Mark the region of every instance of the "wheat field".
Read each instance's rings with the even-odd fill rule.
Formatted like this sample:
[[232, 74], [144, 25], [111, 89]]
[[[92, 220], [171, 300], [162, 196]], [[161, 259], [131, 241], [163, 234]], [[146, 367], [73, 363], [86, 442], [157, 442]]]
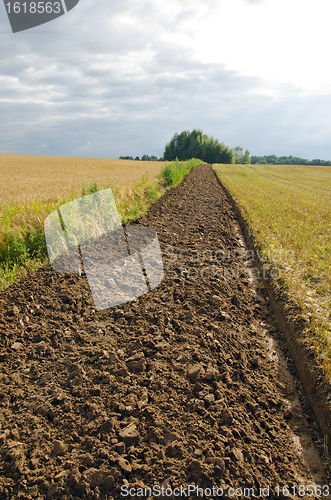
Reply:
[[331, 198], [331, 166], [261, 165], [214, 165], [215, 171], [234, 198], [243, 216], [256, 239], [257, 246], [261, 249], [264, 255], [277, 270], [280, 280], [271, 280], [275, 287], [279, 282], [302, 312], [303, 316], [310, 325], [306, 340], [320, 355], [323, 361], [324, 370], [331, 379]]
[[80, 192], [82, 180], [87, 184], [96, 181], [100, 187], [115, 184], [122, 192], [131, 188], [139, 182], [147, 170], [150, 180], [156, 180], [164, 166], [164, 162], [150, 162], [112, 159], [44, 156], [5, 154], [0, 154], [0, 211], [6, 198], [7, 203], [30, 205], [34, 199], [39, 202], [52, 204], [69, 197], [72, 192]]
[[36, 269], [47, 261], [47, 256], [43, 228], [44, 220], [51, 211], [73, 199], [96, 191], [100, 189], [112, 188], [122, 222], [137, 217], [148, 209], [149, 204], [162, 195], [160, 180], [165, 163], [110, 159], [81, 158], [0, 154], [0, 290], [9, 285], [17, 279], [26, 276], [27, 272]]

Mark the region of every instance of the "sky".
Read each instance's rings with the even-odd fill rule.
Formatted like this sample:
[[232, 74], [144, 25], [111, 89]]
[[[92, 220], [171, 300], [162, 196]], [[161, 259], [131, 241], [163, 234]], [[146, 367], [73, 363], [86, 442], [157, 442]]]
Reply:
[[144, 154], [162, 156], [165, 145], [176, 132], [198, 128], [231, 147], [240, 146], [254, 155], [299, 156], [303, 158], [331, 160], [331, 84], [329, 27], [331, 8], [330, 0], [221, 0], [97, 0], [81, 0], [75, 8], [49, 23], [17, 33], [12, 33], [4, 4], [0, 4], [0, 153], [111, 158], [129, 155], [140, 157]]

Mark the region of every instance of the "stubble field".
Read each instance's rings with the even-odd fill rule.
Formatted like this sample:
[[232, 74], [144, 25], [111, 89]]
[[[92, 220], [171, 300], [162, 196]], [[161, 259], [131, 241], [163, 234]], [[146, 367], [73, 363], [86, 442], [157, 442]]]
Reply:
[[312, 349], [322, 365], [324, 373], [330, 378], [331, 374], [331, 190], [331, 167], [276, 165], [218, 165], [213, 168], [233, 197], [254, 238], [265, 266], [269, 271], [273, 269], [273, 277], [270, 281], [279, 297], [289, 301], [297, 307], [305, 324], [302, 338], [308, 348]]

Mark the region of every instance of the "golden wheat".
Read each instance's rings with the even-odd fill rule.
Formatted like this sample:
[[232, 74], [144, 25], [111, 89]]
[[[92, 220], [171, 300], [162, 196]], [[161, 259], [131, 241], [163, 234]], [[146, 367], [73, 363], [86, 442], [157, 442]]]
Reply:
[[5, 199], [9, 202], [19, 203], [23, 205], [30, 205], [34, 199], [44, 203], [55, 203], [70, 196], [71, 192], [79, 193], [83, 179], [86, 184], [96, 181], [100, 187], [113, 183], [122, 191], [129, 189], [138, 183], [147, 170], [150, 179], [157, 179], [164, 165], [164, 162], [151, 162], [111, 159], [64, 157], [0, 154], [0, 206], [1, 208]]

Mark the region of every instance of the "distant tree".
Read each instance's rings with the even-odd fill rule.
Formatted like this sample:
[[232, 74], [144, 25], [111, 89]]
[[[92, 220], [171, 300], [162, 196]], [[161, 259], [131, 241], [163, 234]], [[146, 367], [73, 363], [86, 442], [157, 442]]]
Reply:
[[[157, 156], [153, 155], [149, 156], [145, 154], [145, 155], [142, 156], [141, 160], [144, 161], [164, 161], [162, 157], [161, 156], [158, 160]], [[120, 156], [119, 159], [132, 160], [133, 160], [133, 157], [131, 156]], [[139, 155], [134, 158], [135, 161], [140, 161]]]
[[237, 164], [241, 164], [244, 155], [243, 150], [243, 148], [239, 146], [236, 146], [233, 151], [234, 151], [234, 163]]
[[170, 142], [166, 144], [164, 153], [163, 155], [165, 160], [174, 160], [176, 157], [177, 141], [178, 137], [178, 133], [175, 133], [173, 137], [170, 141]]
[[222, 142], [218, 146], [218, 153], [215, 157], [215, 161], [212, 163], [232, 164], [234, 163], [234, 159], [233, 150], [229, 147], [225, 146]]
[[251, 163], [250, 154], [249, 150], [246, 150], [243, 156], [242, 160], [242, 164], [249, 164]]
[[214, 139], [210, 137], [210, 140], [205, 142], [203, 152], [203, 160], [207, 163], [215, 163], [217, 162], [216, 158], [217, 152], [218, 154], [217, 148], [217, 144], [216, 144]]
[[260, 159], [255, 163], [260, 164], [267, 164], [267, 161], [263, 158]]
[[234, 163], [239, 164], [246, 163], [250, 163], [251, 161], [250, 157], [250, 153], [247, 148], [244, 154], [244, 152], [243, 148], [239, 146], [237, 146], [233, 149], [234, 159]]
[[194, 129], [192, 132], [184, 131], [179, 134], [175, 133], [172, 139], [166, 144], [164, 154], [163, 156], [164, 160], [172, 161], [178, 158], [179, 161], [187, 160], [193, 158], [197, 158], [208, 163], [233, 163], [234, 159], [234, 155], [233, 150], [227, 147], [222, 143], [212, 137], [209, 137], [200, 130]]
[[326, 161], [318, 159], [314, 159], [310, 161], [308, 159], [304, 159], [300, 157], [295, 157], [291, 155], [289, 156], [284, 156], [278, 157], [275, 155], [271, 155], [267, 156], [262, 156], [264, 157], [256, 156], [251, 156], [251, 164], [261, 163], [262, 160], [265, 160], [266, 164], [292, 165], [314, 165], [329, 166], [331, 165], [331, 161]]
[[234, 153], [234, 163], [237, 164], [248, 164], [251, 162], [250, 157], [250, 153], [247, 149], [244, 154], [243, 149], [243, 148], [239, 146], [236, 146], [233, 151]]
[[189, 150], [192, 158], [196, 158], [199, 159], [202, 157], [203, 151], [203, 144], [206, 139], [207, 136], [204, 136], [203, 132], [199, 129], [195, 129], [190, 133], [189, 146]]
[[266, 157], [266, 160], [268, 164], [277, 164], [278, 160], [277, 156], [275, 155], [270, 155]]

